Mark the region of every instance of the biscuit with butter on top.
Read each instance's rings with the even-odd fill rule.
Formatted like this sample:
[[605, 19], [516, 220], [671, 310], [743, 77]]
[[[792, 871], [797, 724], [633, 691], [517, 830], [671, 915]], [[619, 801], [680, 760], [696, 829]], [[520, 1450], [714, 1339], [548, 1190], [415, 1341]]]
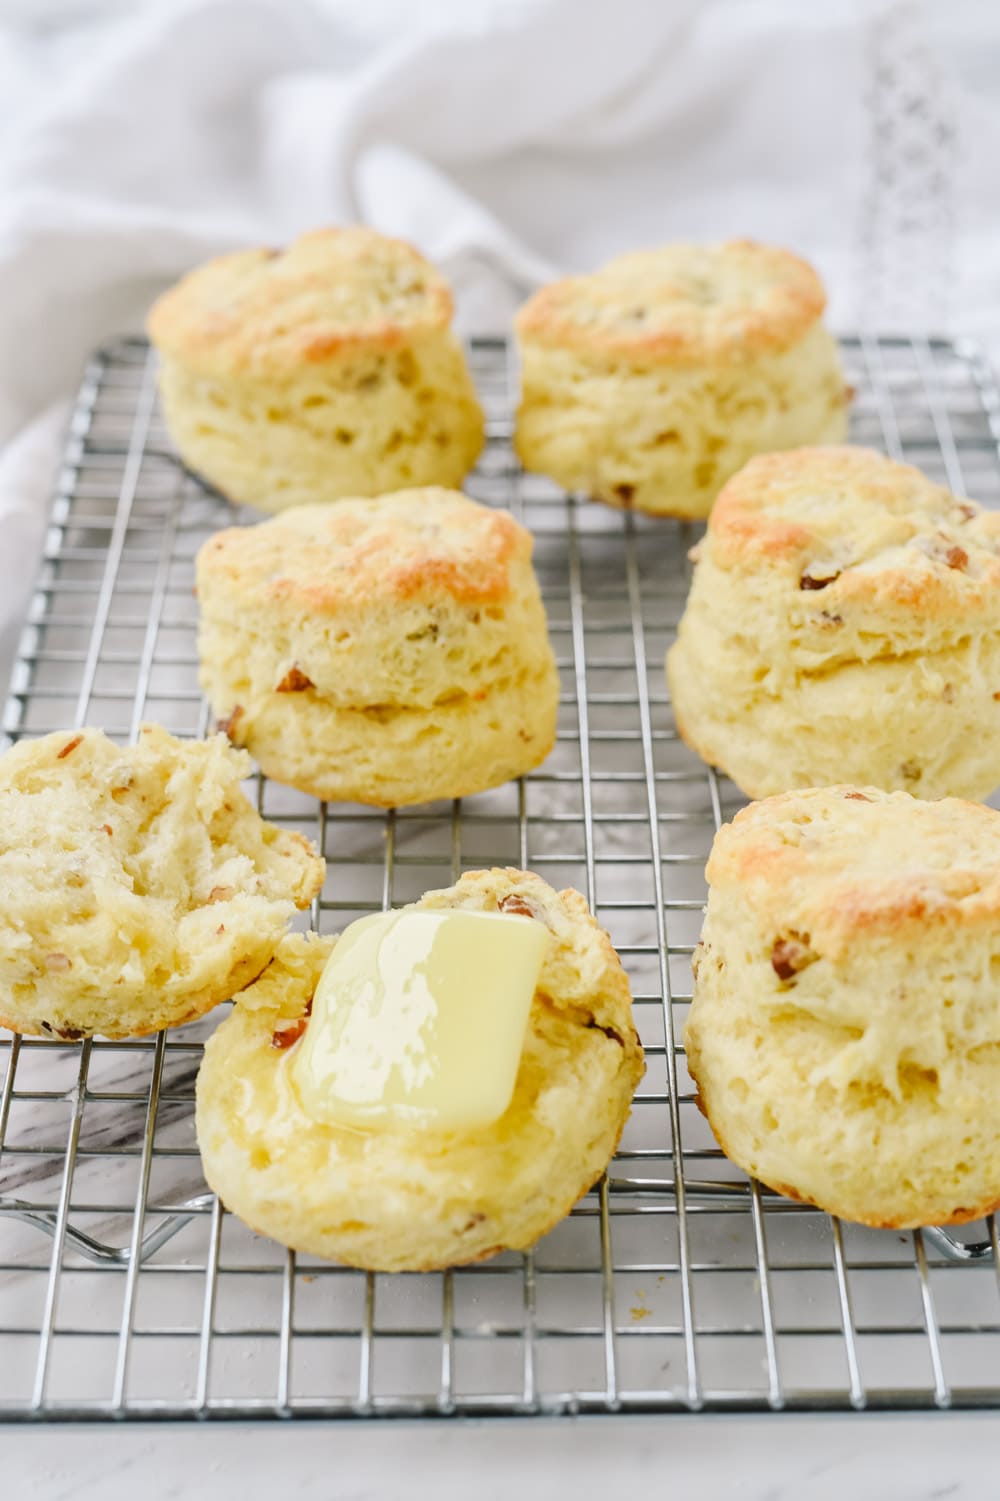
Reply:
[[813, 268], [788, 252], [743, 240], [717, 245], [676, 244], [619, 257], [594, 274], [570, 277], [540, 289], [515, 319], [522, 364], [522, 391], [514, 442], [523, 466], [614, 506], [685, 518], [705, 517], [722, 485], [752, 454], [816, 442], [836, 442], [846, 437], [846, 392], [834, 341], [822, 323], [825, 293]]
[[956, 798], [927, 803], [903, 793], [839, 786], [791, 792], [753, 804], [718, 832], [707, 867], [709, 896], [685, 1041], [688, 1065], [715, 1136], [733, 1162], [774, 1189], [848, 1219], [886, 1229], [972, 1221], [1000, 1207], [1000, 1138], [996, 1110], [1000, 1076], [1000, 1020], [995, 979], [1000, 960], [1000, 813]]
[[248, 250], [226, 255], [192, 271], [158, 300], [149, 314], [148, 331], [162, 358], [160, 389], [167, 425], [184, 461], [230, 499], [266, 511], [417, 485], [462, 483], [483, 445], [483, 418], [461, 348], [451, 330], [452, 300], [446, 282], [412, 246], [363, 227], [318, 230], [301, 236], [286, 251]]
[[96, 728], [67, 731], [21, 742], [0, 758], [0, 1024], [24, 1033], [74, 1040], [98, 1034], [111, 1038], [136, 1036], [190, 1021], [250, 983], [269, 962], [296, 907], [304, 909], [322, 886], [326, 865], [303, 836], [264, 822], [239, 788], [251, 762], [219, 736], [203, 742], [177, 740], [157, 725], [145, 725], [135, 746], [118, 747]]
[[545, 759], [555, 739], [558, 679], [532, 560], [532, 537], [509, 513], [479, 505], [457, 492], [429, 489], [340, 502], [336, 507], [298, 507], [256, 527], [232, 528], [208, 539], [197, 558], [202, 686], [233, 740], [251, 751], [267, 775], [321, 798], [391, 806], [469, 795], [524, 774]]
[[1000, 516], [954, 495], [916, 470], [864, 449], [831, 447], [758, 457], [732, 479], [720, 496], [700, 545], [689, 598], [667, 666], [677, 728], [706, 761], [721, 768], [750, 796], [761, 797], [792, 788], [848, 780], [933, 798], [948, 795], [984, 798], [1000, 783]]
[[308, 1004], [335, 940], [288, 937], [262, 978], [245, 993], [207, 1045], [197, 1084], [197, 1133], [206, 1179], [229, 1209], [256, 1230], [293, 1248], [362, 1268], [384, 1271], [428, 1270], [479, 1261], [506, 1249], [525, 1250], [556, 1224], [601, 1175], [617, 1147], [645, 1062], [633, 1023], [629, 983], [610, 941], [576, 891], [556, 892], [536, 876], [512, 869], [469, 873], [449, 890], [427, 893], [414, 907], [519, 913], [546, 923], [552, 938], [534, 996], [513, 1096], [505, 1113], [491, 1125], [451, 1132], [402, 1125], [365, 1132], [315, 1122], [302, 1107], [292, 1081], [294, 1042], [309, 1023]]

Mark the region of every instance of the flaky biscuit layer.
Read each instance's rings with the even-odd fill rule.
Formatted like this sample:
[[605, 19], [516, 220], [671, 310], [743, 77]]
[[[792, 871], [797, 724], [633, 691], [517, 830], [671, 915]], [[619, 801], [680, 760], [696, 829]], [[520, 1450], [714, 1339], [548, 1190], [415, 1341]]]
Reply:
[[0, 1018], [18, 1031], [73, 1039], [98, 1034], [114, 1038], [143, 1034], [190, 1020], [250, 983], [269, 961], [296, 906], [303, 909], [321, 887], [326, 866], [303, 836], [267, 824], [251, 806], [238, 785], [249, 770], [249, 758], [232, 750], [220, 735], [206, 742], [181, 742], [152, 724], [143, 728], [137, 745], [121, 748], [92, 728], [21, 742], [0, 759]]

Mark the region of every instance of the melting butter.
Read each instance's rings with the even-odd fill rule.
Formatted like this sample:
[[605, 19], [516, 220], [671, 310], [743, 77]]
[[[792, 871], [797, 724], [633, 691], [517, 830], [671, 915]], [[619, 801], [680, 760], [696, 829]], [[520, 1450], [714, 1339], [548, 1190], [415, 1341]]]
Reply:
[[368, 916], [350, 925], [339, 940], [317, 984], [309, 1025], [288, 1059], [302, 1106], [318, 1122], [371, 1129], [409, 1123], [445, 1130], [463, 1130], [491, 1124], [505, 1112], [513, 1093], [530, 1008], [550, 936], [546, 926], [528, 917], [475, 911], [407, 909]]

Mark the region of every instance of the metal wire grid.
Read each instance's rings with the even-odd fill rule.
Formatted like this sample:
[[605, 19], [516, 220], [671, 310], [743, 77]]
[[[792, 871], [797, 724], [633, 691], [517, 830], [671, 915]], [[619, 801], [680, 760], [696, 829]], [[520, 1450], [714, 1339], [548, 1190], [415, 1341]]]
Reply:
[[[531, 526], [563, 685], [558, 746], [542, 769], [516, 784], [460, 802], [389, 812], [323, 804], [256, 778], [261, 812], [313, 836], [328, 855], [328, 878], [311, 920], [323, 932], [488, 863], [518, 863], [585, 892], [629, 968], [649, 1069], [608, 1178], [536, 1250], [439, 1275], [376, 1277], [291, 1254], [246, 1230], [204, 1188], [193, 1132], [193, 1086], [202, 1044], [217, 1016], [150, 1040], [65, 1045], [15, 1036], [1, 1045], [6, 1064], [0, 1106], [0, 1417], [20, 1419], [350, 1416], [577, 1411], [985, 1406], [1000, 1402], [1000, 1249], [993, 1219], [958, 1236], [870, 1232], [769, 1194], [725, 1162], [696, 1109], [680, 1043], [704, 895], [703, 863], [715, 831], [741, 800], [675, 738], [661, 663], [684, 600], [689, 530], [577, 501], [517, 469], [510, 452], [510, 380], [502, 343], [475, 345], [472, 356], [490, 420], [488, 450], [469, 488], [483, 500], [508, 505]], [[86, 371], [56, 492], [45, 554], [3, 720], [10, 739], [93, 722], [124, 739], [148, 716], [180, 734], [203, 734], [208, 716], [196, 687], [192, 558], [201, 542], [233, 513], [176, 466], [157, 415], [152, 364], [144, 344], [125, 341], [98, 354]], [[857, 395], [853, 437], [878, 444], [989, 503], [1000, 503], [1000, 398], [977, 352], [940, 341], [848, 339], [843, 349]]]

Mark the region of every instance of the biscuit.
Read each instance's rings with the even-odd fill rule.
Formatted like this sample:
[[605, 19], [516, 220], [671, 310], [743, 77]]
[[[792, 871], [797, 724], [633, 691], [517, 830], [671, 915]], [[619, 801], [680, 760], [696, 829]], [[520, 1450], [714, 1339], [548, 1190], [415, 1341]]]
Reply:
[[95, 729], [62, 732], [18, 744], [0, 759], [0, 1023], [22, 1033], [74, 1039], [100, 1034], [113, 1039], [145, 1034], [195, 1018], [252, 981], [270, 961], [295, 907], [305, 908], [321, 886], [326, 866], [303, 836], [264, 823], [239, 788], [251, 764], [219, 735], [206, 742], [179, 742], [158, 726], [146, 725], [136, 745], [121, 749]]
[[887, 1228], [963, 1223], [1000, 1208], [1000, 1134], [995, 1107], [1000, 1087], [1000, 1019], [996, 978], [1000, 968], [1000, 813], [956, 798], [926, 803], [905, 793], [838, 787], [790, 792], [750, 806], [718, 833], [708, 864], [709, 898], [685, 1040], [689, 1068], [717, 1140], [734, 1163], [773, 1188], [850, 1220]]
[[833, 339], [821, 322], [826, 296], [813, 268], [786, 251], [740, 240], [716, 246], [678, 244], [619, 257], [594, 274], [567, 278], [539, 290], [519, 312], [516, 323], [522, 363], [522, 394], [513, 441], [523, 466], [612, 505], [685, 518], [706, 517], [722, 484], [754, 454], [814, 442], [836, 442], [846, 437], [846, 392]]
[[609, 939], [576, 891], [557, 893], [536, 876], [513, 869], [467, 873], [455, 887], [423, 896], [416, 908], [524, 911], [547, 924], [553, 935], [532, 1006], [513, 1097], [507, 1111], [494, 1124], [458, 1133], [403, 1126], [367, 1132], [319, 1124], [305, 1113], [296, 1095], [289, 1066], [294, 1048], [272, 1047], [272, 1037], [301, 1023], [334, 940], [289, 937], [260, 981], [245, 993], [207, 1045], [197, 1084], [197, 1133], [206, 1179], [228, 1208], [256, 1230], [298, 1250], [380, 1271], [430, 1270], [484, 1259], [506, 1249], [527, 1249], [560, 1220], [600, 1176], [616, 1149], [644, 1063], [641, 1045], [633, 1027], [629, 983]]
[[668, 654], [668, 675], [678, 730], [706, 761], [723, 769], [750, 797], [848, 779], [931, 798], [948, 794], [984, 798], [1000, 781], [1000, 517], [954, 495], [916, 470], [864, 449], [830, 448], [758, 457], [726, 486], [709, 520], [676, 643]]
[[149, 314], [148, 331], [162, 358], [160, 389], [166, 422], [184, 462], [232, 500], [266, 511], [417, 485], [461, 483], [483, 448], [483, 418], [461, 348], [451, 330], [452, 298], [446, 283], [414, 247], [364, 228], [318, 230], [300, 237], [286, 251], [250, 250], [223, 256], [193, 271], [158, 300]]
[[229, 529], [210, 538], [197, 557], [202, 686], [234, 742], [249, 748], [267, 775], [321, 798], [390, 806], [463, 796], [503, 783], [537, 766], [553, 747], [559, 685], [531, 556], [532, 536], [507, 513], [478, 505], [457, 492], [427, 489], [341, 502], [334, 508], [296, 508], [256, 527]]

